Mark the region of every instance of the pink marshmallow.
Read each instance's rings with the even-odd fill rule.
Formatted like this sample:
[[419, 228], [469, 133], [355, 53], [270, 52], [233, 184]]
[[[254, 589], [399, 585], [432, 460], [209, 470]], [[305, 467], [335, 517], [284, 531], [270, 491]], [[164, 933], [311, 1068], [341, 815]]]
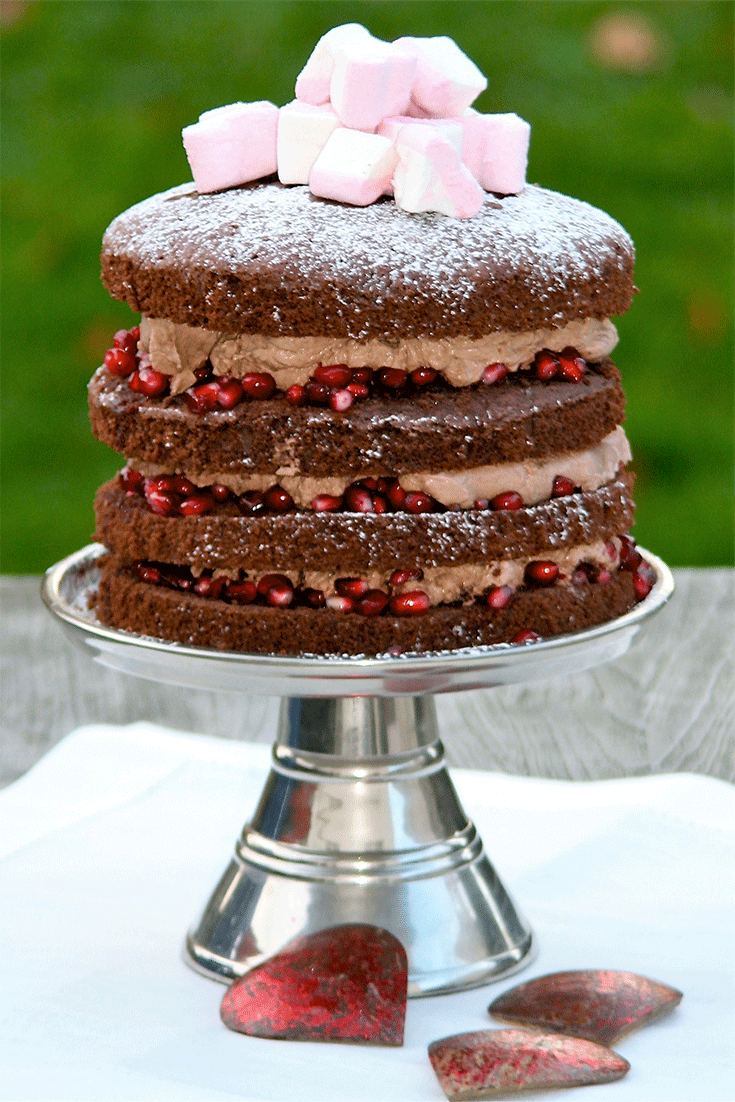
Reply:
[[455, 148], [458, 154], [462, 153], [464, 133], [461, 119], [431, 119], [419, 120], [413, 117], [405, 115], [398, 115], [385, 117], [378, 127], [377, 133], [387, 137], [392, 141], [396, 140], [401, 128], [407, 125], [425, 125], [431, 127], [446, 137]]
[[308, 184], [310, 169], [333, 130], [341, 124], [330, 105], [315, 106], [294, 101], [280, 108], [277, 137], [277, 151], [278, 173], [281, 184]]
[[250, 103], [235, 103], [203, 113], [198, 122], [182, 129], [182, 137], [184, 146], [198, 192], [204, 194], [240, 185], [276, 172], [276, 136], [278, 120], [278, 108], [267, 100]]
[[476, 180], [480, 181], [482, 175], [484, 156], [486, 144], [486, 129], [483, 121], [485, 117], [469, 106], [456, 121], [462, 126], [463, 136], [461, 159]]
[[334, 54], [339, 47], [350, 42], [371, 42], [372, 37], [365, 27], [356, 23], [351, 23], [332, 28], [320, 39], [296, 80], [295, 93], [297, 100], [314, 105], [329, 103], [331, 78], [334, 70]]
[[339, 128], [334, 130], [316, 159], [310, 173], [309, 186], [314, 195], [358, 206], [366, 206], [376, 201], [384, 192], [391, 179], [397, 160], [396, 148], [387, 137], [345, 128]]
[[343, 124], [348, 128], [373, 132], [384, 117], [402, 113], [409, 103], [416, 62], [415, 55], [394, 49], [392, 45], [374, 39], [368, 43], [361, 41], [347, 43], [334, 52], [335, 66], [330, 85], [330, 99], [333, 107]]
[[530, 125], [514, 113], [479, 116], [484, 122], [486, 140], [480, 184], [487, 191], [505, 194], [517, 194], [525, 187], [530, 137]]
[[399, 159], [393, 177], [396, 204], [408, 212], [434, 211], [456, 218], [470, 218], [479, 212], [484, 197], [482, 189], [460, 160], [457, 150], [447, 138], [434, 128], [423, 124], [404, 125], [397, 136], [396, 145]]
[[411, 96], [413, 103], [433, 117], [444, 117], [459, 116], [487, 86], [487, 81], [475, 64], [466, 56], [452, 39], [445, 36], [426, 38], [400, 38], [393, 43], [417, 54], [417, 66]]

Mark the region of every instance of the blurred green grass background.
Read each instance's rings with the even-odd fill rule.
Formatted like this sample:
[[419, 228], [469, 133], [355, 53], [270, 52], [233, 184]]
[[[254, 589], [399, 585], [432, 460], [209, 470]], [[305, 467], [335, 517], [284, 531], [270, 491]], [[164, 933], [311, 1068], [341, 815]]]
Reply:
[[599, 205], [623, 223], [636, 241], [638, 298], [619, 326], [621, 341], [615, 356], [628, 394], [628, 423], [638, 473], [636, 538], [673, 565], [719, 565], [733, 562], [733, 6], [726, 2], [466, 2], [252, 2], [193, 0], [4, 2], [2, 11], [2, 270], [2, 571], [36, 573], [88, 541], [93, 528], [92, 500], [96, 487], [121, 466], [120, 458], [92, 439], [87, 422], [85, 385], [118, 326], [134, 324], [127, 306], [111, 301], [97, 279], [102, 231], [119, 211], [154, 192], [191, 178], [179, 134], [203, 110], [235, 100], [269, 99], [280, 105], [293, 98], [294, 79], [321, 33], [337, 23], [361, 21], [377, 36], [449, 34], [474, 59], [490, 81], [476, 105], [482, 111], [515, 111], [532, 123], [529, 179]]

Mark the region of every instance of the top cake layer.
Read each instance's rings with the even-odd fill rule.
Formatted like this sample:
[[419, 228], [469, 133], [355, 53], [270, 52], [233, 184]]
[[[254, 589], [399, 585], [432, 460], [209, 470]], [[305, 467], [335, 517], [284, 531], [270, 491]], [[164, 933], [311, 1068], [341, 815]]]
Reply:
[[102, 279], [110, 293], [144, 315], [226, 333], [255, 333], [267, 336], [329, 336], [356, 340], [430, 337], [481, 337], [491, 332], [557, 328], [579, 318], [604, 318], [626, 312], [632, 301], [634, 251], [631, 239], [616, 221], [588, 204], [535, 186], [503, 199], [488, 195], [479, 214], [463, 222], [435, 214], [407, 214], [389, 200], [366, 207], [351, 207], [314, 198], [306, 188], [266, 183], [200, 196], [189, 183], [138, 203], [113, 221], [103, 240]]

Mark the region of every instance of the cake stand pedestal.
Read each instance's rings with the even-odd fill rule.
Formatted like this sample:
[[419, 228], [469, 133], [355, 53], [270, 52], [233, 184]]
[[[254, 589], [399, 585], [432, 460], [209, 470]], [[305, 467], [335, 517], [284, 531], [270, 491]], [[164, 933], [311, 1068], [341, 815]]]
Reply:
[[270, 773], [257, 807], [235, 847], [233, 858], [185, 944], [188, 964], [212, 978], [227, 982], [273, 954], [295, 937], [343, 923], [362, 922], [384, 927], [401, 940], [408, 954], [410, 996], [444, 993], [488, 983], [530, 963], [534, 949], [531, 930], [515, 907], [484, 852], [482, 841], [460, 804], [446, 768], [433, 699], [435, 693], [501, 685], [577, 672], [623, 655], [646, 619], [664, 604], [674, 589], [670, 571], [659, 559], [645, 552], [658, 577], [646, 599], [622, 618], [586, 631], [521, 646], [502, 645], [429, 655], [377, 659], [261, 656], [186, 647], [103, 627], [88, 607], [97, 579], [96, 560], [104, 549], [94, 544], [60, 562], [47, 573], [41, 594], [76, 643], [108, 668], [173, 685], [284, 696]]

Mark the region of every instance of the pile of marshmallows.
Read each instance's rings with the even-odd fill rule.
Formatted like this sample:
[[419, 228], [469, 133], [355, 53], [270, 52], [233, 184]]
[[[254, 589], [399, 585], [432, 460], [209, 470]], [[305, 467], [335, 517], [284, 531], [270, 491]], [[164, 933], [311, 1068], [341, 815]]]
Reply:
[[525, 185], [530, 125], [513, 113], [482, 115], [469, 106], [487, 86], [486, 78], [449, 37], [401, 38], [390, 44], [377, 39], [358, 23], [335, 27], [321, 38], [296, 81], [296, 100], [279, 109], [268, 101], [230, 104], [204, 113], [181, 133], [198, 192], [207, 193], [244, 184], [277, 173], [282, 185], [307, 184], [315, 196], [365, 207], [384, 195], [393, 195], [397, 205], [408, 212], [435, 211], [455, 218], [470, 218], [479, 212], [485, 193], [518, 194]]

